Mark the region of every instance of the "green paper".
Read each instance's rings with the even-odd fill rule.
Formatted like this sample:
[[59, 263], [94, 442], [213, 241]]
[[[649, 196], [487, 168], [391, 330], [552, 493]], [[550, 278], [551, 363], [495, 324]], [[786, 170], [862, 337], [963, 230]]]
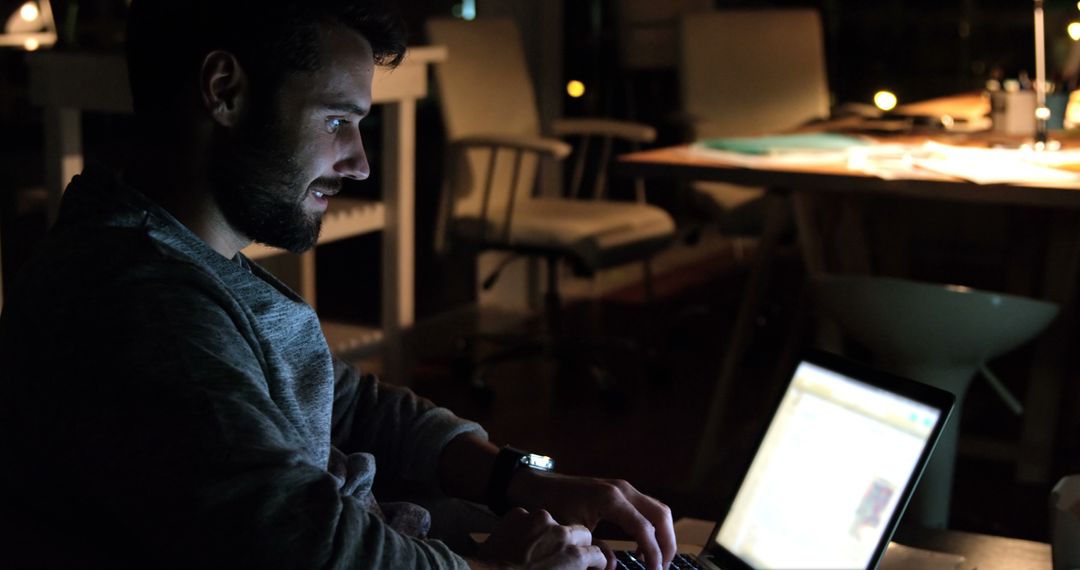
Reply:
[[790, 152], [836, 151], [856, 146], [863, 146], [871, 144], [862, 138], [847, 135], [832, 133], [808, 133], [804, 134], [781, 135], [754, 137], [720, 138], [703, 140], [697, 144], [708, 149], [725, 151], [751, 155], [765, 155]]

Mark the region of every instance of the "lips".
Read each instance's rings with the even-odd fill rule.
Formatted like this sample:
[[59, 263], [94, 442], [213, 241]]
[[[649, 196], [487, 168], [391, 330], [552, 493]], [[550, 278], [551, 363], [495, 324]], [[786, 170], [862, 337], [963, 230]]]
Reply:
[[342, 184], [340, 179], [321, 178], [314, 181], [309, 187], [309, 191], [315, 196], [319, 198], [328, 197], [336, 195], [341, 189]]

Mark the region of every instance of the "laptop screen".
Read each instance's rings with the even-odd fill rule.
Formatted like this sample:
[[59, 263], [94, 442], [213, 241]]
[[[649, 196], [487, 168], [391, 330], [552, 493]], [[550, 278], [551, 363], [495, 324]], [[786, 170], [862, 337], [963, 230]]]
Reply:
[[800, 363], [728, 513], [716, 533], [713, 541], [754, 568], [866, 568], [877, 550], [911, 479], [917, 477], [921, 457], [934, 432], [941, 410], [808, 362]]

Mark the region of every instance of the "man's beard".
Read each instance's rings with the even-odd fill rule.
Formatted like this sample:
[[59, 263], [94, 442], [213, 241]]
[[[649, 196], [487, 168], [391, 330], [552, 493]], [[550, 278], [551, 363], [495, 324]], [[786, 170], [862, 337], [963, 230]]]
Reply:
[[[322, 215], [305, 212], [303, 202], [308, 194], [303, 173], [289, 145], [290, 139], [275, 121], [261, 123], [248, 120], [231, 133], [221, 128], [215, 135], [209, 171], [212, 193], [227, 222], [237, 231], [253, 241], [299, 253], [309, 250], [316, 244], [321, 229]], [[340, 180], [320, 178], [312, 183], [313, 188], [338, 188]]]

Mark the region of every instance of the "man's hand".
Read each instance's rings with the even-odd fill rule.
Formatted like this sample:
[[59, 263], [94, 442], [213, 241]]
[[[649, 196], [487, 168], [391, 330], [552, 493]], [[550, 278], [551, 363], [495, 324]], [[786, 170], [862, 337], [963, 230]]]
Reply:
[[[546, 510], [562, 525], [581, 525], [591, 532], [602, 519], [614, 523], [633, 538], [650, 569], [659, 570], [668, 566], [675, 555], [676, 545], [670, 508], [658, 501], [639, 492], [626, 481], [575, 477], [535, 471], [531, 469], [518, 469], [511, 478], [507, 491], [509, 502], [533, 511]], [[498, 450], [495, 445], [472, 434], [466, 434], [452, 440], [446, 447], [440, 460], [440, 483], [448, 495], [479, 502], [485, 502], [485, 490]], [[614, 558], [608, 556], [609, 568], [614, 568]]]
[[609, 566], [607, 557], [600, 547], [592, 545], [591, 532], [582, 525], [563, 526], [556, 523], [547, 511], [540, 510], [529, 513], [517, 507], [506, 514], [480, 548], [480, 556], [483, 561], [509, 565], [526, 570], [584, 570], [588, 568], [601, 570]]
[[534, 509], [547, 509], [561, 524], [579, 524], [593, 531], [600, 520], [605, 520], [615, 524], [634, 539], [648, 566], [655, 570], [667, 568], [676, 553], [676, 543], [670, 509], [662, 503], [641, 493], [626, 481], [576, 477], [521, 469], [511, 481], [508, 494], [512, 502]]

